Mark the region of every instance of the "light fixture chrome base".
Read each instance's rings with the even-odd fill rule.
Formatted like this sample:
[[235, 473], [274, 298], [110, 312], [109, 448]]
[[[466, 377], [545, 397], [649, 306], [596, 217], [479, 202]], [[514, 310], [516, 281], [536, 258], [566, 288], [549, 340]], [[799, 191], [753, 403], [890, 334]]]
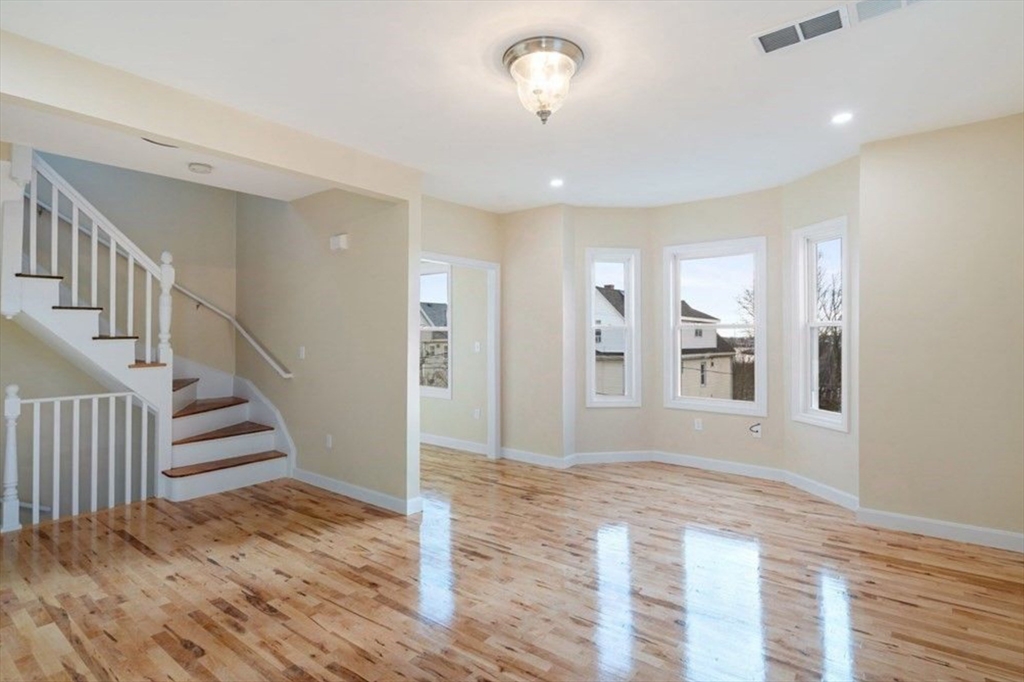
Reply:
[[519, 41], [507, 49], [503, 56], [502, 61], [505, 69], [509, 70], [512, 64], [521, 57], [538, 52], [557, 52], [565, 55], [575, 62], [577, 72], [581, 68], [584, 58], [584, 51], [575, 43], [563, 38], [552, 36], [538, 36]]

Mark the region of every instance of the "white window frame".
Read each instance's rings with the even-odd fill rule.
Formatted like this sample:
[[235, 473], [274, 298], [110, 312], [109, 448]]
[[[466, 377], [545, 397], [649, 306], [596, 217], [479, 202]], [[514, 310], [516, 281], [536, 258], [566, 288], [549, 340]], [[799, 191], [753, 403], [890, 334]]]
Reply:
[[443, 331], [448, 333], [448, 383], [446, 388], [440, 388], [420, 385], [420, 393], [421, 397], [437, 398], [451, 400], [454, 375], [453, 315], [453, 274], [451, 264], [427, 259], [422, 259], [420, 263], [420, 276], [443, 273], [447, 275], [447, 294], [448, 302], [446, 327], [420, 327], [420, 333], [425, 332]]
[[[587, 283], [586, 306], [586, 408], [642, 407], [641, 367], [641, 342], [640, 249], [588, 248], [586, 252]], [[595, 325], [594, 303], [597, 284], [594, 277], [594, 265], [599, 262], [623, 263], [625, 272], [624, 320], [625, 324], [624, 379], [624, 396], [612, 396], [598, 395], [596, 391], [596, 354], [595, 331], [618, 328], [607, 324]]]
[[[791, 420], [848, 433], [851, 407], [849, 399], [850, 394], [849, 375], [850, 353], [849, 312], [851, 308], [850, 289], [849, 243], [847, 233], [847, 218], [843, 216], [792, 231], [793, 326], [791, 332], [791, 341], [793, 364], [792, 373]], [[815, 404], [816, 356], [813, 352], [811, 334], [826, 326], [838, 327], [842, 330], [841, 395], [842, 412], [837, 413], [818, 409]], [[841, 239], [842, 297], [841, 322], [822, 323], [816, 320], [816, 246], [819, 242], [837, 239]]]
[[[664, 338], [664, 359], [663, 378], [665, 390], [664, 406], [668, 408], [762, 417], [766, 417], [768, 404], [767, 366], [768, 362], [767, 325], [767, 238], [760, 236], [754, 237], [665, 247], [663, 260], [664, 276], [664, 295], [666, 300]], [[681, 396], [680, 377], [680, 331], [682, 327], [679, 303], [682, 299], [678, 274], [680, 262], [686, 260], [741, 255], [754, 255], [754, 297], [755, 317], [753, 321], [755, 349], [755, 401]], [[737, 325], [719, 324], [718, 328], [744, 328], [751, 325]]]

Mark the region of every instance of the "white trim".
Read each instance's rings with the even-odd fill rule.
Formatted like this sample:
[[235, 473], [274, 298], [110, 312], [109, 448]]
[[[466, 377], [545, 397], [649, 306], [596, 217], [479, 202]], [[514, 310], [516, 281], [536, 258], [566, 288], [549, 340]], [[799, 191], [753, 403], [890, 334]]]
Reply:
[[567, 455], [575, 451], [576, 445], [577, 344], [576, 333], [576, 288], [575, 265], [576, 256], [574, 232], [567, 224], [564, 209], [561, 214], [562, 277], [561, 302], [562, 323], [561, 327], [562, 355], [562, 454]]
[[[852, 344], [850, 330], [853, 326], [850, 312], [853, 307], [851, 296], [851, 262], [846, 215], [793, 230], [791, 238], [791, 273], [793, 310], [789, 333], [789, 343], [792, 361], [790, 369], [791, 377], [790, 406], [791, 420], [848, 434], [852, 408], [850, 363]], [[816, 309], [816, 292], [811, 290], [812, 268], [809, 246], [818, 242], [837, 238], [841, 240], [842, 296], [841, 323], [831, 326], [839, 326], [842, 331], [841, 401], [842, 411], [837, 414], [811, 407], [811, 351], [809, 333], [811, 311]]]
[[563, 470], [579, 465], [655, 462], [785, 483], [821, 499], [856, 512], [856, 520], [859, 524], [876, 526], [888, 529], [1024, 553], [1024, 534], [870, 509], [860, 508], [857, 496], [789, 471], [774, 467], [658, 451], [639, 451], [576, 453], [564, 458], [504, 448], [502, 452], [505, 458], [528, 464]]
[[499, 369], [500, 365], [500, 267], [498, 263], [447, 255], [431, 252], [421, 252], [420, 259], [447, 263], [453, 266], [480, 269], [487, 271], [488, 299], [487, 322], [488, 326], [487, 351], [488, 406], [487, 411], [488, 437], [487, 456], [491, 459], [498, 459], [501, 454], [500, 439], [501, 426], [500, 411], [501, 390]]
[[484, 455], [488, 454], [488, 444], [423, 433], [420, 433], [420, 439], [421, 444], [429, 445], [463, 451], [476, 454]]
[[400, 514], [409, 515], [419, 513], [422, 509], [422, 501], [421, 496], [405, 500], [373, 490], [352, 484], [299, 468], [295, 468], [291, 477], [304, 483], [390, 511]]
[[[641, 283], [641, 250], [634, 248], [586, 248], [585, 259], [587, 289], [585, 293], [585, 330], [586, 335], [585, 382], [586, 397], [584, 405], [588, 408], [634, 408], [642, 406]], [[596, 352], [595, 331], [600, 326], [593, 323], [595, 316], [594, 305], [595, 293], [599, 285], [594, 278], [594, 267], [596, 262], [622, 263], [624, 267], [624, 285], [626, 292], [624, 303], [625, 316], [624, 383], [624, 396], [599, 396], [596, 392], [596, 368], [594, 360]]]
[[[441, 331], [447, 334], [448, 349], [447, 362], [447, 386], [444, 388], [420, 385], [420, 393], [421, 397], [451, 400], [454, 375], [453, 312], [453, 279], [452, 264], [443, 261], [426, 258], [421, 253], [420, 266], [420, 276], [444, 274], [446, 278], [447, 296], [446, 320], [447, 324], [443, 327], [420, 327], [420, 349], [422, 353], [422, 332], [427, 331]], [[422, 298], [419, 307], [422, 315]], [[422, 282], [419, 290], [422, 297]], [[419, 378], [422, 382], [422, 373]]]
[[1024, 553], [1024, 533], [1020, 533], [907, 515], [864, 508], [857, 511], [857, 521], [862, 524], [934, 537], [986, 546], [1020, 553]]
[[[666, 408], [766, 417], [768, 412], [768, 353], [767, 238], [763, 236], [700, 243], [667, 246], [663, 248], [664, 292], [666, 300], [666, 315], [664, 319], [664, 363], [663, 368], [664, 404]], [[746, 401], [680, 396], [678, 363], [680, 359], [676, 329], [680, 319], [679, 303], [681, 296], [676, 275], [676, 266], [679, 260], [718, 257], [751, 254], [754, 258], [755, 318], [753, 322], [755, 346], [755, 401]], [[717, 326], [728, 327], [737, 325], [722, 324]]]

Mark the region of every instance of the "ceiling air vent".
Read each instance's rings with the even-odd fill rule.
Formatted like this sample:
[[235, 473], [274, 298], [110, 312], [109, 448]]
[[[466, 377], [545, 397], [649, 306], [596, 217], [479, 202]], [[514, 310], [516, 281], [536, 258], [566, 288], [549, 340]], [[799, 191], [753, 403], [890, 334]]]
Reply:
[[766, 54], [802, 42], [848, 27], [849, 23], [846, 6], [844, 5], [814, 16], [799, 21], [792, 25], [785, 26], [754, 37], [755, 42], [761, 51]]
[[902, 0], [862, 0], [854, 5], [858, 21], [864, 21], [887, 13], [902, 8]]

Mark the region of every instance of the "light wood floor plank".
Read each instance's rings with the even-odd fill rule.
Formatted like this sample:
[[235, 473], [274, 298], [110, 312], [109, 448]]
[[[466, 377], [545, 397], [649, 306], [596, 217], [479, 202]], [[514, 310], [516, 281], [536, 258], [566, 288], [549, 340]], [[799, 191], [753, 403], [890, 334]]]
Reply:
[[0, 677], [4, 680], [422, 680], [669, 680], [945, 679], [949, 680], [1024, 680], [1024, 558], [1017, 554], [861, 526], [850, 513], [785, 485], [658, 464], [604, 465], [555, 471], [434, 448], [423, 448], [424, 514], [405, 518], [288, 479], [178, 504], [153, 500], [4, 535], [0, 582]]

